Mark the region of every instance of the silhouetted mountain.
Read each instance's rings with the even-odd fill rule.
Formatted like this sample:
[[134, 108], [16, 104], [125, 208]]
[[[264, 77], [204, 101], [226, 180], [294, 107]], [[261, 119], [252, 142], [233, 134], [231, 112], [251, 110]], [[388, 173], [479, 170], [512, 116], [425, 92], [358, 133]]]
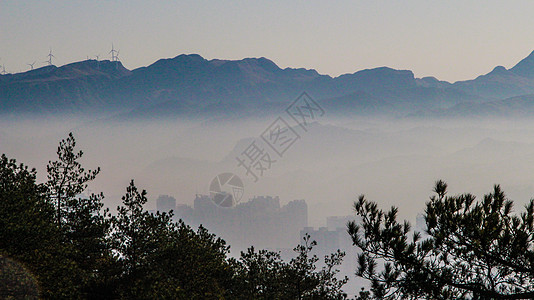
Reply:
[[521, 61], [509, 70], [516, 74], [521, 76], [530, 78], [534, 78], [534, 50], [530, 55]]
[[466, 93], [478, 95], [482, 97], [495, 100], [510, 97], [527, 94], [534, 93], [534, 78], [523, 77], [501, 66], [497, 66], [490, 73], [480, 76], [473, 80], [463, 81], [454, 83], [452, 86]]
[[219, 60], [206, 60], [198, 55], [181, 55], [171, 59], [160, 60], [150, 66], [134, 70], [130, 76], [119, 81], [115, 90], [120, 92], [114, 96], [126, 95], [134, 99], [151, 99], [152, 107], [146, 107], [135, 111], [136, 117], [157, 115], [161, 112], [170, 115], [195, 114], [209, 113], [218, 107], [233, 109], [253, 109], [270, 103], [293, 98], [304, 88], [305, 84], [319, 78], [328, 76], [320, 75], [315, 70], [297, 69], [281, 69], [271, 61], [265, 58], [254, 59], [250, 58], [237, 61]]
[[493, 105], [479, 106], [478, 104], [521, 95], [534, 94], [534, 52], [509, 70], [499, 66], [489, 73], [472, 80], [450, 83], [431, 77], [416, 79], [411, 71], [383, 67], [359, 71], [333, 78], [307, 69], [280, 68], [273, 62], [265, 58], [248, 58], [240, 60], [207, 60], [196, 54], [178, 56], [171, 59], [161, 59], [151, 65], [130, 71], [124, 68], [120, 62], [90, 60], [69, 64], [61, 67], [49, 66], [22, 73], [0, 76], [0, 113], [17, 113], [28, 112], [42, 114], [66, 113], [119, 115], [121, 119], [173, 117], [241, 117], [249, 115], [276, 113], [282, 110], [304, 90], [324, 105], [330, 114], [376, 114], [400, 116], [417, 112], [427, 115], [440, 111], [464, 109], [466, 115], [480, 108], [489, 109]]
[[376, 97], [364, 91], [358, 91], [353, 93], [341, 96], [320, 101], [320, 105], [327, 111], [334, 111], [346, 116], [353, 115], [386, 115], [393, 114], [396, 108], [394, 104], [386, 99]]
[[133, 75], [120, 80], [125, 88], [136, 86], [129, 90], [133, 99], [141, 97], [153, 99], [153, 106], [137, 108], [131, 113], [123, 116], [127, 118], [141, 118], [167, 116], [186, 116], [193, 117], [222, 115], [226, 116], [243, 117], [249, 115], [261, 115], [280, 112], [303, 91], [307, 91], [327, 107], [331, 114], [347, 114], [348, 112], [356, 114], [401, 114], [423, 108], [448, 107], [463, 101], [477, 101], [479, 97], [469, 95], [453, 89], [420, 86], [416, 81], [411, 71], [399, 70], [383, 67], [342, 75], [336, 78], [318, 74], [315, 70], [280, 68], [271, 61], [264, 58], [233, 61], [214, 60], [208, 61], [197, 55], [182, 55], [170, 60], [162, 60], [146, 68], [134, 70]]
[[368, 91], [379, 89], [389, 89], [402, 88], [415, 87], [416, 84], [413, 72], [406, 70], [396, 70], [385, 67], [379, 67], [381, 68], [369, 69], [360, 71], [353, 74], [348, 74], [342, 75], [334, 79], [336, 83], [336, 88], [343, 90], [349, 90], [354, 89]]
[[453, 117], [457, 118], [470, 117], [499, 117], [503, 118], [514, 117], [529, 117], [534, 116], [534, 94], [518, 96], [501, 100], [485, 102], [483, 103], [461, 103], [447, 109], [442, 109], [427, 111], [422, 111], [412, 114], [412, 116], [425, 117], [429, 117], [433, 118], [438, 117]]
[[416, 79], [416, 81], [419, 86], [426, 87], [443, 88], [447, 88], [451, 86], [451, 83], [445, 81], [441, 81], [434, 77], [423, 77], [425, 78]]
[[129, 75], [130, 71], [124, 68], [120, 62], [87, 60], [58, 67], [54, 66], [47, 66], [23, 73], [0, 76], [0, 112], [18, 112], [51, 113], [71, 112], [82, 113], [105, 110], [111, 108], [114, 103], [104, 98], [102, 92], [110, 87], [115, 80]]
[[500, 99], [534, 93], [534, 52], [527, 57], [512, 68], [508, 70], [502, 66], [495, 67], [490, 73], [480, 76], [473, 80], [462, 81], [454, 83], [453, 87], [470, 94], [474, 94], [486, 98], [495, 100]]

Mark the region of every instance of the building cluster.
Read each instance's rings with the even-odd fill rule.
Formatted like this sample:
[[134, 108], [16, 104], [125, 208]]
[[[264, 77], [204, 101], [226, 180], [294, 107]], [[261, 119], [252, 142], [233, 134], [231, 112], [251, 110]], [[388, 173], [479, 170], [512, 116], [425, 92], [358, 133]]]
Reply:
[[311, 253], [318, 256], [319, 260], [318, 265], [320, 267], [324, 266], [324, 257], [336, 252], [338, 249], [344, 252], [345, 256], [339, 270], [340, 277], [346, 276], [351, 280], [344, 286], [344, 290], [350, 294], [356, 294], [359, 289], [364, 285], [364, 281], [354, 276], [358, 262], [358, 251], [357, 247], [353, 245], [353, 241], [347, 231], [347, 223], [353, 221], [359, 224], [360, 220], [357, 216], [333, 216], [327, 218], [327, 226], [316, 229], [312, 227], [306, 227], [300, 231], [301, 240], [306, 234], [310, 234], [310, 240], [318, 242]]
[[232, 207], [222, 207], [217, 205], [209, 195], [196, 195], [193, 206], [182, 204], [176, 205], [176, 201], [173, 197], [162, 195], [157, 200], [157, 211], [166, 212], [173, 210], [175, 220], [182, 219], [187, 224], [194, 227], [201, 225], [207, 228], [211, 232], [224, 239], [231, 247], [231, 255], [237, 255], [252, 245], [257, 249], [268, 249], [278, 251], [284, 260], [288, 260], [296, 256], [292, 249], [309, 233], [311, 242], [316, 240], [317, 244], [311, 253], [319, 258], [318, 267], [324, 266], [324, 257], [334, 253], [339, 249], [346, 253], [340, 268], [340, 276], [347, 276], [351, 279], [344, 289], [354, 294], [363, 285], [362, 281], [355, 278], [354, 274], [357, 264], [358, 251], [347, 232], [347, 222], [360, 220], [354, 216], [336, 216], [328, 217], [326, 221], [327, 226], [318, 228], [308, 227], [308, 216], [307, 205], [304, 200], [297, 200], [291, 201], [285, 205], [281, 205], [279, 197], [261, 196], [256, 197]]
[[297, 200], [291, 201], [285, 205], [281, 205], [279, 197], [263, 196], [258, 196], [232, 207], [219, 207], [208, 195], [195, 195], [193, 207], [184, 204], [176, 205], [176, 200], [168, 196], [160, 196], [157, 200], [157, 210], [164, 211], [174, 210], [175, 219], [183, 219], [185, 223], [195, 227], [201, 225], [205, 227], [211, 232], [227, 241], [232, 247], [232, 252], [245, 250], [252, 245], [258, 249], [282, 249], [293, 248], [298, 243], [300, 231], [308, 225], [308, 216], [307, 205], [304, 200]]

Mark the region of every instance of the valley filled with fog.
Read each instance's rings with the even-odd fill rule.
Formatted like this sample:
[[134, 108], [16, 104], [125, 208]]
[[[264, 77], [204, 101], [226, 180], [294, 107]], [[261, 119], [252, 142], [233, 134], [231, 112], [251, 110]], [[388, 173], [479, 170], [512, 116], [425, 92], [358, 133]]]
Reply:
[[46, 180], [46, 163], [55, 159], [58, 142], [72, 131], [77, 139], [77, 147], [84, 151], [83, 163], [88, 170], [101, 166], [102, 172], [90, 186], [92, 192], [104, 192], [106, 205], [113, 211], [119, 202], [130, 179], [134, 179], [138, 187], [148, 190], [149, 202], [146, 209], [155, 209], [155, 199], [160, 195], [169, 195], [177, 199], [177, 203], [192, 205], [196, 194], [209, 194], [210, 181], [220, 173], [229, 172], [238, 175], [243, 181], [245, 189], [241, 202], [245, 202], [255, 196], [279, 196], [281, 204], [297, 199], [304, 199], [308, 205], [308, 226], [325, 226], [326, 217], [351, 215], [353, 201], [361, 194], [387, 208], [392, 205], [399, 206], [399, 215], [414, 224], [417, 213], [423, 213], [425, 203], [431, 195], [434, 182], [439, 179], [446, 180], [453, 194], [468, 192], [480, 197], [492, 189], [493, 184], [501, 184], [508, 196], [520, 206], [534, 196], [534, 121], [507, 119], [448, 120], [438, 119], [332, 118], [326, 113], [324, 118], [310, 125], [306, 132], [295, 126], [300, 138], [280, 157], [272, 157], [276, 160], [257, 182], [237, 162], [236, 157], [276, 119], [276, 114], [255, 120], [193, 121], [168, 120], [131, 122], [108, 120], [85, 122], [64, 119], [32, 120], [0, 120], [0, 149], [8, 156], [37, 169], [40, 182]]
[[323, 1], [129, 1], [1, 1], [0, 18], [0, 299], [22, 299], [534, 299], [534, 44], [533, 1], [446, 1], [347, 1], [334, 3]]

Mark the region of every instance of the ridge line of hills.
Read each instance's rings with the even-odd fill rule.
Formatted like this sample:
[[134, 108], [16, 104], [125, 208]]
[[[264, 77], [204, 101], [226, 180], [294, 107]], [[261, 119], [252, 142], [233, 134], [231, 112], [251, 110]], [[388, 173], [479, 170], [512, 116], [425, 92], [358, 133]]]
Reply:
[[138, 119], [200, 117], [214, 117], [230, 118], [278, 112], [303, 91], [307, 91], [330, 113], [348, 116], [365, 115], [428, 117], [512, 116], [518, 114], [525, 116], [534, 115], [534, 52], [510, 69], [498, 66], [488, 73], [471, 80], [450, 83], [433, 77], [415, 78], [412, 71], [382, 67], [363, 70], [335, 77], [319, 74], [316, 70], [300, 68], [280, 68], [268, 58], [247, 58], [240, 60], [207, 60], [197, 54], [181, 55], [168, 59], [161, 59], [148, 66], [130, 70], [126, 69], [120, 62], [89, 60], [71, 63], [60, 67], [48, 66], [21, 73], [0, 75], [0, 115], [32, 114], [50, 116], [61, 114], [115, 116], [122, 119]]

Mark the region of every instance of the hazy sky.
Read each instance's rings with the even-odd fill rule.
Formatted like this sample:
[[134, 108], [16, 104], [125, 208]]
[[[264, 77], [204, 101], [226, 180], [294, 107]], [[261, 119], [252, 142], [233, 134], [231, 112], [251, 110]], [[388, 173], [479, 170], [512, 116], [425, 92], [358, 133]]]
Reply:
[[28, 64], [37, 61], [35, 66], [43, 66], [50, 47], [56, 57], [53, 64], [60, 65], [98, 55], [102, 58], [108, 58], [112, 42], [120, 51], [120, 57], [124, 65], [130, 69], [150, 64], [160, 58], [168, 58], [184, 53], [197, 53], [206, 58], [239, 59], [246, 57], [268, 57], [281, 67], [298, 67], [313, 68], [324, 74], [335, 76], [362, 69], [383, 66], [413, 70], [417, 77], [431, 76], [450, 81], [469, 79], [490, 71], [496, 64], [509, 68], [534, 50], [534, 1], [444, 1], [416, 0], [394, 1], [135, 1], [0, 1], [0, 65], [4, 64], [7, 72], [18, 72], [28, 70]]

